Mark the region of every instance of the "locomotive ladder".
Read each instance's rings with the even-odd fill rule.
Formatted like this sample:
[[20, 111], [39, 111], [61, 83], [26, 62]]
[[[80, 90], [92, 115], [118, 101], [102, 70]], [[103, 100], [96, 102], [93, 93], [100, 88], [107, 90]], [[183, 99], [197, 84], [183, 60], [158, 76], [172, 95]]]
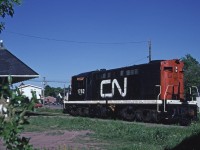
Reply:
[[[167, 85], [167, 87], [165, 91], [163, 103], [163, 108], [164, 112], [168, 112], [166, 110], [166, 98], [169, 87], [173, 87], [175, 85]], [[161, 94], [161, 88], [162, 90], [161, 85], [156, 85], [154, 86], [159, 87], [160, 91], [157, 97], [156, 104], [157, 102], [157, 112], [161, 112], [159, 109], [159, 105], [158, 101]]]
[[[193, 87], [189, 87], [190, 93], [191, 96], [192, 94], [192, 88], [195, 88], [197, 93], [197, 97], [199, 97], [200, 95], [199, 94], [198, 87], [196, 86], [191, 86]], [[192, 102], [194, 100], [192, 95]]]
[[160, 91], [157, 97], [156, 103], [157, 105], [157, 112], [162, 112], [159, 110], [159, 106], [158, 101], [161, 94], [161, 85], [156, 85], [154, 86], [159, 87]]
[[173, 87], [175, 85], [167, 85], [167, 87], [165, 91], [164, 98], [164, 103], [163, 101], [164, 105], [164, 112], [168, 112], [166, 110], [166, 100], [167, 92], [169, 88], [169, 87]]

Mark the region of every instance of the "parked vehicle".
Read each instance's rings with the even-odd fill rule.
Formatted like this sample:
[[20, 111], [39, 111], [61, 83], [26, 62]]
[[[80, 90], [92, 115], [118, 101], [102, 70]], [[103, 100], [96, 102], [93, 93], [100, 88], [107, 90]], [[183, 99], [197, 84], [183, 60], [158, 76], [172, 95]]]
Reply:
[[44, 106], [40, 103], [36, 103], [34, 107], [37, 108], [43, 107]]

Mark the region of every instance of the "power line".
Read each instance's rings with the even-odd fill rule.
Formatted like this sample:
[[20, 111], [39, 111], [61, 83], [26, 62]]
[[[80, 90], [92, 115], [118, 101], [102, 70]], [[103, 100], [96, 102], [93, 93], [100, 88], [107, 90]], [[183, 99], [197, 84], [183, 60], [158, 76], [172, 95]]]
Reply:
[[44, 40], [59, 42], [73, 43], [80, 44], [92, 44], [107, 45], [116, 45], [131, 44], [136, 44], [145, 43], [149, 41], [138, 41], [122, 42], [97, 42], [81, 41], [70, 40], [60, 39], [52, 38], [37, 36], [34, 35], [21, 33], [9, 31], [4, 31], [10, 34], [14, 34], [19, 36], [23, 36], [26, 37], [39, 39]]
[[[46, 80], [44, 81], [46, 82], [49, 83], [47, 82], [58, 83], [70, 83], [70, 81], [65, 81], [51, 80]], [[43, 80], [35, 80], [33, 79], [29, 81], [34, 82], [42, 82], [40, 83], [44, 82]]]
[[150, 57], [149, 56], [145, 56], [145, 57], [139, 59], [127, 65], [128, 66], [132, 65], [136, 63], [146, 59]]

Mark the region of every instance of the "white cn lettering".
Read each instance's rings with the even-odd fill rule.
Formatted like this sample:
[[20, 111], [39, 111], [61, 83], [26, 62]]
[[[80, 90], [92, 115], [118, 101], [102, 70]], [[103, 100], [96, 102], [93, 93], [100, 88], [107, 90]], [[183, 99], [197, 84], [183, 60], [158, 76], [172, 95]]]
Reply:
[[112, 93], [103, 93], [103, 88], [105, 84], [111, 84], [111, 79], [105, 80], [104, 79], [101, 83], [100, 94], [102, 98], [109, 97], [113, 97], [115, 93], [115, 86], [116, 86], [119, 92], [122, 97], [125, 97], [127, 93], [127, 78], [124, 78], [124, 88], [123, 92], [117, 80], [115, 78], [112, 82]]
[[102, 98], [108, 97], [112, 97], [112, 93], [103, 93], [103, 85], [108, 84], [112, 83], [111, 82], [111, 79], [107, 79], [109, 80], [103, 80], [101, 83], [100, 93]]

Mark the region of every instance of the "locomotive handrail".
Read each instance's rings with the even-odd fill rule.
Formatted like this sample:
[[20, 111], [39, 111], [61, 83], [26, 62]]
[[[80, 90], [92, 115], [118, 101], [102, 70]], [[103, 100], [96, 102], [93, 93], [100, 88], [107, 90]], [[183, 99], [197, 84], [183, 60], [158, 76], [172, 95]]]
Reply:
[[157, 112], [162, 112], [159, 110], [159, 106], [158, 101], [161, 94], [161, 85], [156, 85], [154, 86], [159, 87], [160, 91], [157, 97], [156, 104], [157, 102]]
[[69, 93], [67, 91], [66, 96], [66, 101], [70, 100], [69, 99]]
[[198, 88], [197, 86], [191, 86], [196, 89], [198, 97], [199, 97], [199, 93]]
[[[197, 94], [198, 98], [199, 97], [199, 93], [198, 88], [197, 86], [191, 86], [193, 87], [191, 88], [192, 87], [189, 87], [190, 93], [190, 95], [192, 95], [192, 88], [196, 88]], [[193, 95], [192, 97], [192, 102], [193, 100]]]
[[175, 85], [167, 85], [167, 86], [164, 96], [164, 112], [168, 112], [166, 110], [166, 98], [167, 92], [170, 86], [174, 87], [173, 86]]
[[[192, 89], [193, 88], [189, 87], [189, 94], [192, 95]], [[192, 102], [193, 100], [193, 95], [192, 97]]]

